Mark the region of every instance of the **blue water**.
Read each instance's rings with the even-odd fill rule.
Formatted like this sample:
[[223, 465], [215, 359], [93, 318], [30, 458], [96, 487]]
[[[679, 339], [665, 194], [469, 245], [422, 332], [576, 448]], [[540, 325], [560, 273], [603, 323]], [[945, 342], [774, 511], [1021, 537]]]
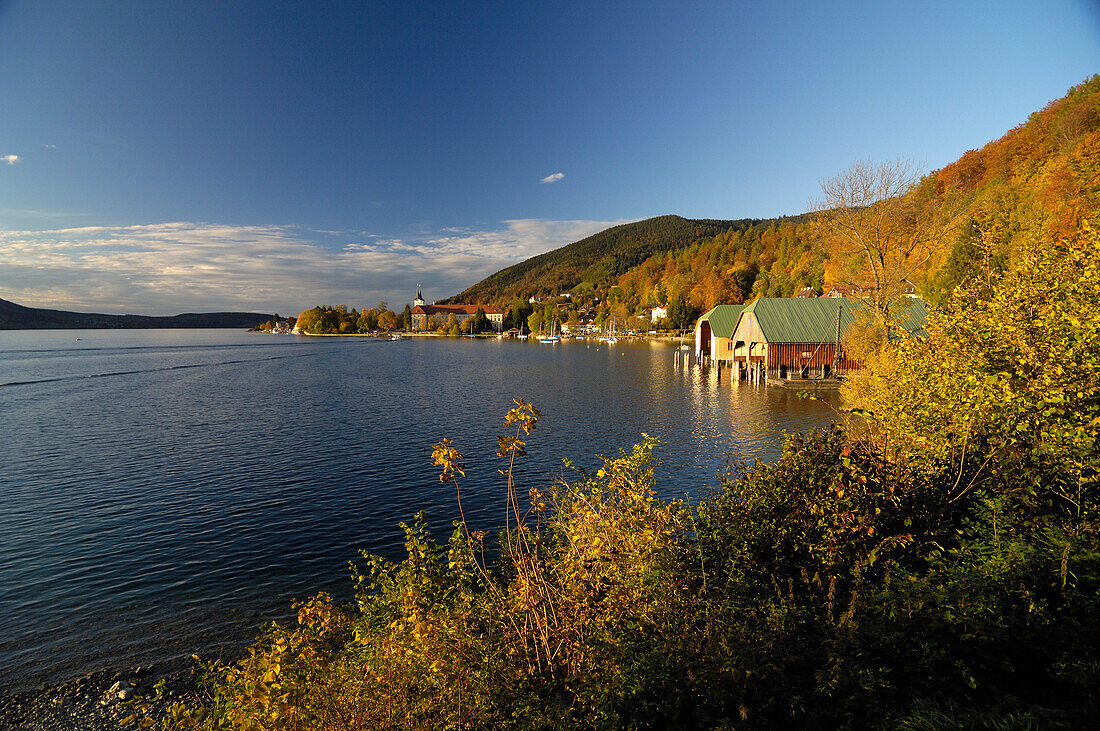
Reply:
[[452, 488], [441, 485], [430, 461], [431, 445], [448, 436], [467, 457], [462, 500], [471, 526], [493, 531], [503, 523], [503, 492], [495, 443], [513, 395], [535, 402], [544, 413], [519, 469], [520, 487], [567, 477], [562, 456], [586, 467], [599, 464], [593, 455], [630, 447], [643, 431], [661, 439], [660, 493], [672, 497], [699, 495], [714, 484], [730, 453], [766, 459], [775, 455], [783, 432], [825, 426], [835, 417], [830, 404], [755, 385], [719, 383], [714, 372], [681, 365], [668, 345], [565, 342], [554, 346], [523, 342], [426, 339], [306, 338], [218, 330], [0, 332], [0, 689], [17, 689], [43, 681], [60, 681], [94, 669], [236, 653], [266, 619], [285, 617], [291, 601], [325, 589], [344, 599], [351, 594], [346, 564], [364, 550], [399, 558], [403, 535], [397, 524], [423, 509], [443, 540], [457, 511]]

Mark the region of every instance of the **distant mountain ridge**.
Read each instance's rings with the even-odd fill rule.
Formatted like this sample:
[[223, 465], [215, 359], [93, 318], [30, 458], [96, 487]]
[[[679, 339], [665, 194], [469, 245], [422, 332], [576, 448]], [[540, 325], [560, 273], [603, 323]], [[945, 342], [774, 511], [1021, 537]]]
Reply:
[[699, 241], [733, 230], [744, 230], [770, 222], [762, 219], [725, 220], [687, 219], [677, 215], [664, 215], [632, 223], [618, 225], [573, 243], [531, 258], [495, 273], [460, 293], [438, 303], [505, 303], [516, 297], [542, 296], [566, 292], [585, 284], [595, 287], [604, 286], [655, 254], [683, 248]]
[[180, 328], [250, 328], [272, 319], [270, 314], [235, 312], [187, 313], [171, 316], [117, 315], [94, 313], [83, 313], [26, 307], [0, 298], [0, 329], [157, 329]]

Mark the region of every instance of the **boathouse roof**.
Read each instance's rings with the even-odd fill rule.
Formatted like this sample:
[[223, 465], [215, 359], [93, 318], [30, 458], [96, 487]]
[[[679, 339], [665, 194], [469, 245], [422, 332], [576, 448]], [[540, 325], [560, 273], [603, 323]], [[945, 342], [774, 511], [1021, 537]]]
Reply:
[[732, 336], [735, 330], [742, 311], [746, 307], [743, 305], [717, 305], [700, 317], [699, 321], [708, 320], [713, 336], [727, 338]]
[[819, 343], [836, 341], [837, 315], [839, 309], [841, 333], [846, 332], [855, 318], [853, 311], [858, 305], [846, 299], [814, 298], [760, 298], [744, 308], [744, 312], [753, 314], [766, 341], [770, 343]]
[[[847, 331], [854, 320], [857, 311], [867, 309], [867, 305], [859, 301], [843, 298], [761, 298], [740, 309], [745, 314], [753, 314], [766, 341], [772, 343], [822, 343], [833, 342], [836, 338], [838, 308], [840, 312], [840, 328], [842, 334]], [[928, 313], [923, 300], [907, 298], [896, 304], [892, 314], [899, 329], [909, 335], [921, 333]]]

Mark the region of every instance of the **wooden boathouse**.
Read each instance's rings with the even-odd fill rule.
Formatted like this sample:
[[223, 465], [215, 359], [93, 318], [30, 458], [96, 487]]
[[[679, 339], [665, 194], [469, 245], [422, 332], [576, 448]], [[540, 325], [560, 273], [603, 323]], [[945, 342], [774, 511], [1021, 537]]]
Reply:
[[[864, 303], [848, 299], [820, 298], [760, 298], [748, 305], [716, 307], [701, 317], [696, 327], [696, 354], [700, 362], [730, 369], [732, 378], [778, 383], [809, 380], [826, 381], [838, 378], [860, 368], [862, 364], [849, 358], [843, 348], [844, 337], [860, 311], [868, 307]], [[924, 301], [911, 298], [899, 312], [897, 337], [909, 336], [922, 330], [927, 314]]]
[[744, 305], [718, 305], [700, 317], [696, 324], [695, 335], [695, 355], [700, 363], [716, 362], [722, 359], [729, 360], [729, 356], [732, 351], [730, 341]]

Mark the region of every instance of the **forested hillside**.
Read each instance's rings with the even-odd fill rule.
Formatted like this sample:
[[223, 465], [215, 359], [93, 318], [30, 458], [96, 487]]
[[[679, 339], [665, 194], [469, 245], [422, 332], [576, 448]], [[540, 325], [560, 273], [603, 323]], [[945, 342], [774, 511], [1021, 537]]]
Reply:
[[[739, 303], [760, 296], [791, 296], [804, 286], [822, 290], [838, 283], [896, 288], [901, 278], [912, 282], [927, 301], [941, 304], [956, 285], [975, 274], [983, 263], [998, 271], [1016, 259], [1033, 235], [1051, 241], [1076, 230], [1081, 219], [1100, 205], [1100, 76], [1094, 76], [982, 149], [967, 151], [957, 162], [922, 176], [894, 175], [897, 195], [848, 206], [854, 212], [882, 213], [885, 233], [876, 252], [853, 246], [830, 215], [848, 200], [825, 192], [816, 213], [776, 220], [692, 221], [670, 215], [617, 227], [503, 270], [454, 297], [454, 301], [489, 302], [506, 307], [513, 299], [568, 291], [591, 291], [619, 315], [678, 301], [700, 312], [720, 303]], [[873, 165], [859, 163], [830, 183], [852, 183], [844, 176], [862, 172]], [[933, 233], [915, 242], [911, 235], [920, 223]], [[904, 164], [888, 173], [911, 173]], [[873, 266], [880, 257], [886, 271]]]
[[937, 195], [953, 190], [966, 202], [966, 217], [957, 237], [937, 267], [929, 271], [927, 291], [934, 297], [941, 296], [957, 283], [976, 274], [987, 260], [1001, 270], [1030, 249], [1035, 235], [1049, 242], [1076, 235], [1084, 218], [1093, 218], [1100, 207], [1100, 75], [1094, 75], [1000, 138], [978, 150], [967, 151], [959, 160], [936, 172], [926, 184], [934, 187]]
[[[1093, 76], [998, 139], [977, 150], [967, 151], [959, 160], [918, 180], [904, 196], [906, 205], [922, 208], [927, 217], [937, 219], [946, 234], [925, 252], [926, 259], [910, 261], [910, 279], [927, 301], [940, 304], [957, 284], [974, 275], [985, 261], [1000, 270], [1019, 257], [1034, 234], [1050, 241], [1077, 231], [1081, 219], [1100, 208], [1100, 76]], [[758, 296], [790, 296], [803, 287], [825, 288], [835, 284], [871, 284], [874, 278], [861, 252], [847, 249], [845, 241], [821, 224], [822, 215], [771, 223], [767, 226], [726, 231], [683, 248], [655, 255], [619, 278], [619, 293], [627, 306], [637, 308], [681, 297], [702, 311], [718, 303], [737, 303]], [[906, 241], [888, 242], [888, 246], [903, 247]]]
[[439, 303], [506, 303], [517, 297], [556, 295], [577, 288], [603, 290], [614, 283], [618, 277], [656, 253], [683, 248], [695, 242], [732, 230], [742, 230], [761, 224], [758, 220], [748, 219], [737, 221], [707, 220], [692, 220], [673, 215], [666, 215], [611, 228], [574, 243], [532, 258], [498, 272], [455, 296]]

